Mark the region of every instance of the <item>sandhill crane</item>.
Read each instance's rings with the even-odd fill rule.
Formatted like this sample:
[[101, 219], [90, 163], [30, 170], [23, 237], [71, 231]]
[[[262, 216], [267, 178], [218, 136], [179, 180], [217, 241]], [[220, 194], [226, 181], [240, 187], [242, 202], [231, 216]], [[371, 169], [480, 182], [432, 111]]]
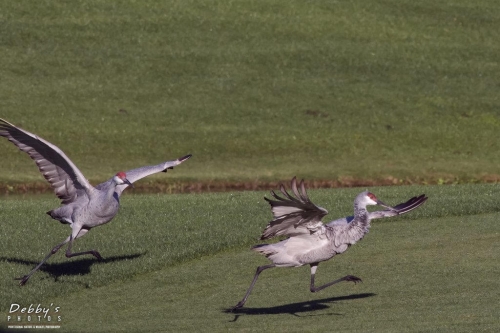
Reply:
[[[347, 248], [363, 238], [370, 228], [370, 223], [372, 219], [388, 217], [404, 214], [422, 205], [428, 198], [424, 195], [414, 197], [404, 203], [391, 207], [378, 200], [375, 195], [367, 191], [360, 193], [354, 201], [354, 215], [332, 221], [325, 225], [320, 221], [329, 212], [325, 209], [317, 206], [311, 202], [306, 192], [303, 179], [300, 184], [300, 193], [297, 187], [297, 182], [295, 176], [291, 182], [291, 188], [295, 196], [290, 195], [281, 183], [280, 190], [284, 198], [271, 191], [271, 195], [277, 200], [263, 198], [270, 203], [274, 219], [267, 225], [261, 237], [261, 241], [277, 236], [288, 236], [288, 238], [277, 243], [256, 245], [251, 249], [265, 256], [273, 263], [258, 267], [251, 284], [244, 297], [232, 310], [240, 308], [245, 304], [261, 272], [267, 269], [275, 267], [297, 267], [309, 264], [311, 269], [310, 292], [316, 292], [342, 281], [361, 282], [360, 278], [350, 275], [341, 278], [318, 287], [315, 286], [315, 274], [319, 263], [328, 260], [334, 256], [345, 252]], [[367, 212], [366, 205], [379, 205], [388, 209], [387, 210]]]
[[119, 198], [123, 191], [134, 182], [149, 175], [160, 172], [164, 172], [189, 159], [192, 155], [187, 155], [176, 160], [164, 162], [158, 165], [142, 167], [125, 172], [119, 172], [109, 180], [93, 187], [63, 151], [51, 143], [0, 118], [0, 136], [5, 137], [22, 151], [26, 152], [36, 163], [40, 171], [52, 187], [55, 193], [62, 201], [60, 207], [47, 212], [48, 215], [64, 224], [69, 224], [71, 228], [71, 234], [61, 243], [55, 246], [38, 265], [26, 275], [20, 278], [20, 286], [25, 285], [29, 278], [54, 254], [64, 245], [69, 242], [66, 253], [67, 258], [89, 254], [95, 256], [98, 260], [102, 260], [101, 255], [95, 250], [76, 253], [71, 252], [72, 243], [75, 239], [83, 236], [92, 228], [106, 223], [112, 220], [119, 210]]

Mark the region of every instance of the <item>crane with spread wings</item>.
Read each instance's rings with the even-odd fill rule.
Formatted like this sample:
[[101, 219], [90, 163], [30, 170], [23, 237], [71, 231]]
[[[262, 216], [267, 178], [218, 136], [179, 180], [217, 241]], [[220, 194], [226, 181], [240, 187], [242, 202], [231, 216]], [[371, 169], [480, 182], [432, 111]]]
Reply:
[[[336, 255], [344, 252], [352, 245], [363, 238], [369, 230], [371, 219], [390, 217], [407, 213], [423, 204], [428, 198], [422, 194], [394, 207], [386, 205], [370, 192], [366, 191], [359, 194], [354, 201], [354, 215], [329, 222], [325, 224], [320, 220], [328, 214], [327, 210], [312, 203], [307, 194], [303, 180], [297, 187], [297, 181], [295, 177], [291, 180], [291, 188], [294, 196], [287, 192], [284, 186], [280, 185], [281, 196], [272, 191], [271, 194], [274, 199], [264, 198], [270, 204], [274, 219], [267, 225], [260, 239], [264, 240], [279, 236], [288, 236], [288, 238], [273, 244], [262, 244], [254, 246], [252, 250], [264, 255], [273, 263], [258, 267], [251, 284], [243, 298], [232, 310], [240, 308], [245, 304], [261, 272], [267, 269], [277, 267], [298, 267], [309, 264], [311, 269], [310, 292], [316, 292], [342, 281], [361, 282], [360, 278], [352, 275], [348, 275], [318, 287], [315, 286], [315, 276], [319, 263], [330, 259]], [[387, 208], [384, 210], [370, 212], [365, 208], [369, 205], [377, 205]]]
[[72, 245], [74, 240], [83, 236], [92, 228], [106, 223], [112, 220], [118, 212], [120, 204], [119, 199], [123, 191], [134, 182], [147, 176], [160, 172], [165, 172], [189, 159], [192, 155], [187, 155], [175, 160], [164, 162], [158, 165], [142, 167], [125, 172], [119, 172], [107, 181], [93, 187], [82, 173], [61, 149], [47, 141], [0, 118], [0, 136], [5, 137], [22, 151], [27, 153], [35, 162], [45, 179], [49, 182], [58, 198], [61, 199], [61, 206], [46, 213], [51, 217], [65, 224], [69, 224], [71, 228], [71, 234], [61, 243], [55, 246], [38, 265], [26, 275], [20, 278], [20, 285], [24, 285], [33, 274], [54, 254], [64, 245], [68, 243], [66, 258], [89, 254], [101, 260], [101, 254], [95, 250], [75, 253], [71, 252]]

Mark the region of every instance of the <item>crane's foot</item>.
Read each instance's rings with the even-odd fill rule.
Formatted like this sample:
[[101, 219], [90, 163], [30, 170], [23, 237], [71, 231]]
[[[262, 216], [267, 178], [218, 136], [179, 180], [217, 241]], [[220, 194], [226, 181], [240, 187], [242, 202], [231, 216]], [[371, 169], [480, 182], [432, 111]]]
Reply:
[[95, 251], [91, 251], [90, 253], [97, 258], [98, 261], [102, 261], [103, 259], [99, 252]]
[[241, 301], [239, 303], [230, 309], [230, 312], [234, 312], [235, 310], [240, 308], [243, 307], [243, 306], [245, 302]]
[[19, 278], [15, 278], [15, 280], [20, 280], [19, 284], [20, 286], [24, 286], [27, 282], [30, 277], [29, 275], [25, 275], [25, 276]]
[[349, 275], [346, 276], [342, 279], [345, 281], [352, 282], [356, 283], [355, 284], [359, 282], [361, 282], [363, 281], [359, 278], [355, 276]]

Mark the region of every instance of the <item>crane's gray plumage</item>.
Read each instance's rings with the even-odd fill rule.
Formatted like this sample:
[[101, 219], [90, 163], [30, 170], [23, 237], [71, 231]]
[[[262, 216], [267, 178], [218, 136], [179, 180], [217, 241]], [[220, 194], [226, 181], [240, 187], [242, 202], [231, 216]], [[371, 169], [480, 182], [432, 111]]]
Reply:
[[61, 201], [61, 206], [48, 212], [52, 218], [66, 224], [70, 224], [72, 231], [70, 235], [66, 240], [54, 247], [40, 263], [24, 277], [20, 278], [20, 284], [24, 285], [35, 271], [65, 244], [69, 242], [66, 253], [67, 257], [89, 254], [93, 255], [98, 259], [102, 259], [101, 255], [94, 250], [72, 254], [71, 249], [73, 240], [84, 235], [92, 228], [111, 221], [119, 210], [119, 199], [124, 189], [132, 185], [135, 181], [155, 173], [164, 172], [189, 159], [192, 155], [187, 155], [175, 160], [166, 162], [153, 166], [147, 166], [124, 172], [119, 172], [109, 180], [93, 187], [79, 170], [61, 149], [47, 141], [0, 118], [0, 136], [5, 137], [22, 151], [26, 152], [35, 162], [43, 176], [51, 185], [55, 193]]
[[277, 236], [285, 235], [292, 236], [296, 235], [320, 228], [323, 224], [320, 222], [323, 217], [329, 213], [326, 209], [319, 207], [312, 203], [307, 195], [303, 182], [300, 183], [300, 193], [297, 188], [296, 179], [292, 183], [292, 190], [295, 196], [294, 198], [287, 192], [282, 184], [280, 186], [280, 191], [286, 198], [279, 197], [273, 190], [271, 194], [276, 200], [264, 198], [270, 205], [274, 218], [268, 225], [261, 236], [261, 240], [268, 239]]
[[[379, 200], [371, 193], [367, 191], [360, 193], [354, 201], [354, 215], [324, 224], [321, 220], [329, 212], [325, 209], [317, 206], [309, 200], [303, 181], [301, 181], [298, 189], [295, 176], [291, 182], [291, 188], [294, 196], [288, 193], [283, 185], [279, 185], [283, 198], [271, 190], [272, 199], [264, 198], [270, 204], [274, 219], [267, 226], [263, 232], [261, 239], [267, 239], [277, 236], [288, 236], [288, 238], [277, 243], [256, 245], [251, 249], [266, 256], [273, 264], [258, 267], [253, 280], [243, 299], [232, 310], [243, 307], [260, 274], [265, 269], [276, 267], [299, 267], [307, 264], [311, 266], [311, 281], [310, 288], [311, 292], [315, 292], [342, 281], [360, 282], [359, 278], [349, 275], [319, 287], [314, 286], [314, 279], [317, 268], [320, 262], [328, 260], [334, 256], [345, 252], [347, 248], [363, 238], [369, 230], [371, 219], [395, 216], [406, 213], [422, 205], [428, 198], [424, 195], [415, 197], [394, 207], [388, 206]], [[370, 212], [366, 209], [367, 205], [379, 205], [387, 208], [386, 210]]]
[[16, 145], [20, 150], [25, 152], [34, 160], [43, 176], [52, 186], [56, 195], [62, 200], [62, 205], [76, 200], [77, 192], [83, 193], [88, 193], [92, 187], [80, 171], [64, 153], [58, 147], [31, 133], [23, 130], [0, 118], [0, 136], [6, 137], [9, 141]]

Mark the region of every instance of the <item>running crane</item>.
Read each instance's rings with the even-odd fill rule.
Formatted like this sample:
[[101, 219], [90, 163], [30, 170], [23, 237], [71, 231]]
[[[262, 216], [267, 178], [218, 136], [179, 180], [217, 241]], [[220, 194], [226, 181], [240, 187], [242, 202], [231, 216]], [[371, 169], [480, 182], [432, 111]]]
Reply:
[[[344, 252], [352, 245], [363, 238], [369, 230], [371, 219], [390, 217], [404, 214], [422, 205], [428, 199], [424, 194], [409, 200], [394, 207], [390, 207], [382, 202], [373, 194], [367, 191], [360, 193], [354, 201], [354, 216], [347, 217], [335, 220], [325, 225], [320, 221], [329, 212], [325, 209], [317, 206], [310, 201], [305, 189], [304, 182], [300, 182], [300, 191], [298, 190], [295, 176], [291, 182], [291, 188], [294, 196], [290, 195], [281, 183], [280, 190], [284, 197], [280, 197], [273, 190], [271, 194], [275, 200], [264, 198], [269, 202], [274, 218], [267, 226], [261, 236], [261, 240], [269, 239], [278, 236], [288, 236], [288, 238], [277, 243], [256, 245], [251, 249], [265, 256], [273, 263], [258, 267], [251, 284], [243, 298], [232, 310], [243, 307], [249, 296], [261, 272], [267, 269], [275, 267], [297, 267], [309, 264], [311, 269], [310, 292], [317, 292], [342, 281], [360, 282], [362, 280], [356, 276], [348, 275], [318, 287], [315, 286], [315, 274], [319, 263], [330, 259], [336, 255]], [[370, 212], [366, 209], [367, 205], [377, 205], [387, 208], [386, 210]]]
[[191, 155], [184, 156], [176, 160], [164, 162], [158, 165], [142, 167], [125, 172], [119, 172], [109, 180], [93, 187], [63, 151], [53, 144], [0, 118], [0, 136], [5, 137], [22, 151], [26, 152], [35, 162], [45, 179], [49, 182], [58, 198], [62, 200], [60, 207], [47, 212], [48, 215], [64, 224], [69, 224], [71, 228], [71, 234], [61, 243], [55, 246], [38, 265], [26, 275], [18, 279], [22, 287], [28, 280], [44, 263], [64, 245], [69, 243], [66, 252], [67, 258], [90, 254], [102, 261], [102, 257], [97, 250], [74, 253], [70, 251], [74, 240], [85, 235], [92, 228], [106, 223], [112, 220], [118, 212], [120, 204], [119, 199], [123, 191], [134, 182], [147, 176], [160, 172], [165, 172], [189, 159]]

